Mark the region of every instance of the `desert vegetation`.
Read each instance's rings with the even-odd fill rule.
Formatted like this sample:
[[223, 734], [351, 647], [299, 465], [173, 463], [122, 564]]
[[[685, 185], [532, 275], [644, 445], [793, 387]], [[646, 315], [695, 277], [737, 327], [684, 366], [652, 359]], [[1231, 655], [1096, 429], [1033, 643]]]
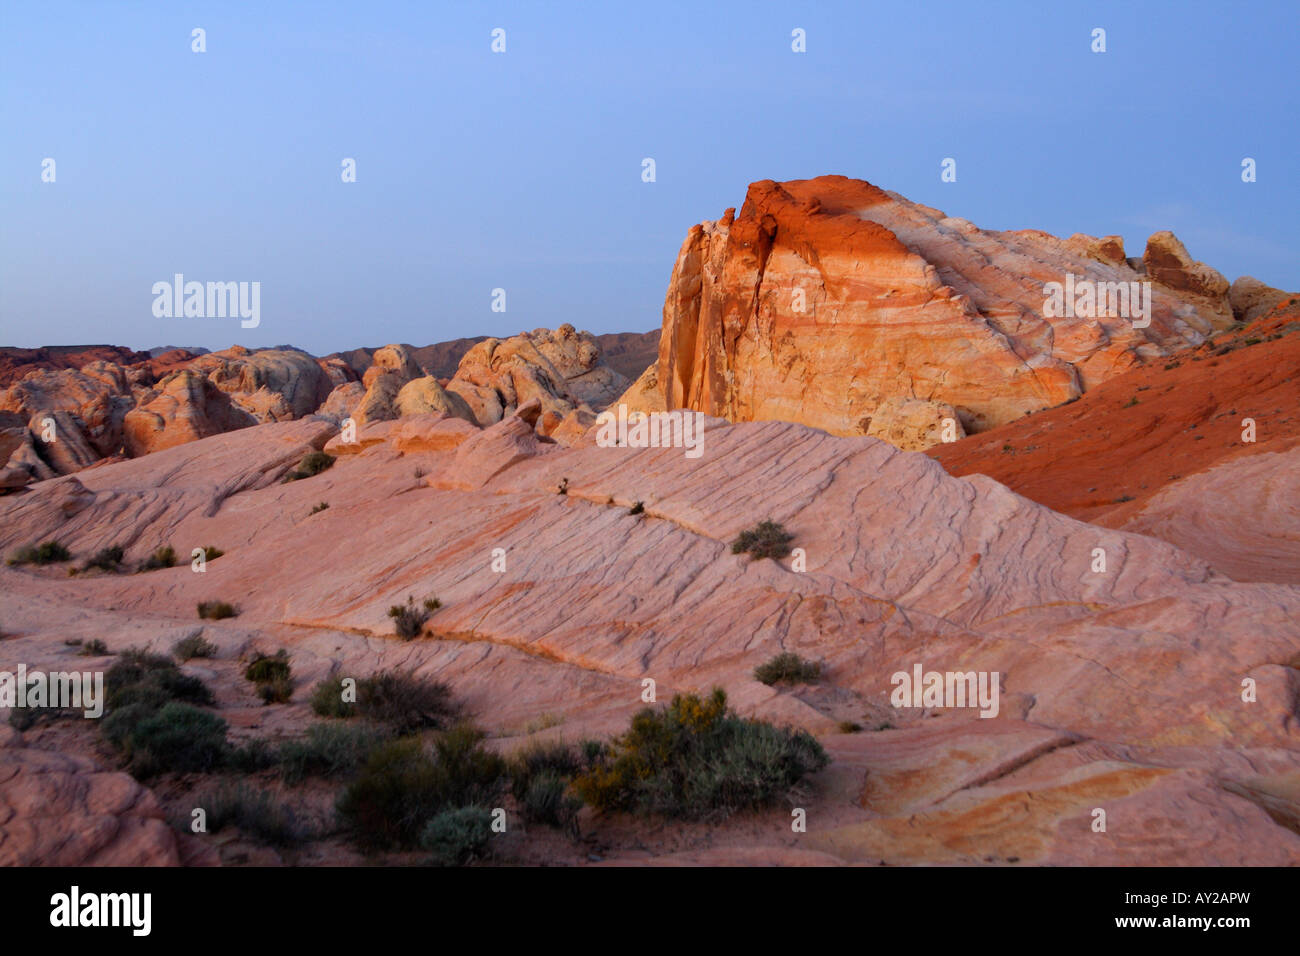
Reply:
[[645, 708], [633, 717], [629, 731], [614, 740], [611, 747], [575, 778], [574, 786], [579, 796], [596, 809], [684, 819], [721, 818], [736, 812], [770, 807], [785, 796], [804, 777], [823, 768], [829, 760], [818, 741], [805, 731], [780, 728], [764, 722], [742, 718], [728, 710], [726, 693], [718, 687], [705, 699], [693, 694], [676, 695], [667, 708]]
[[405, 605], [394, 605], [389, 608], [388, 616], [394, 619], [397, 636], [405, 640], [410, 640], [421, 635], [430, 616], [442, 605], [438, 598], [427, 598], [419, 605], [415, 604], [413, 596], [409, 596]]
[[749, 553], [751, 560], [763, 558], [781, 559], [791, 553], [790, 544], [795, 536], [788, 532], [779, 524], [771, 520], [763, 520], [752, 528], [742, 531], [732, 545], [730, 550], [734, 554]]
[[775, 656], [758, 667], [754, 671], [754, 678], [765, 685], [808, 683], [816, 682], [821, 677], [821, 666], [818, 662], [804, 660], [794, 653], [784, 652]]
[[39, 565], [46, 565], [64, 562], [71, 560], [72, 556], [68, 549], [60, 542], [56, 540], [47, 540], [37, 545], [23, 546], [16, 550], [7, 561], [8, 566]]

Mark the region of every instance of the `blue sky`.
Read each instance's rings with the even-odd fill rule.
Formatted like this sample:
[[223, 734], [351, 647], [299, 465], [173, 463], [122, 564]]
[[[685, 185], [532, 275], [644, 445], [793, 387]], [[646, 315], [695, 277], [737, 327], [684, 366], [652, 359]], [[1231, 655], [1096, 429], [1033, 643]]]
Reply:
[[[1299, 3], [812, 3], [728, 2], [582, 3], [5, 3], [0, 8], [0, 344], [297, 345], [315, 353], [401, 341], [417, 344], [570, 323], [597, 332], [657, 329], [670, 267], [688, 226], [742, 203], [748, 182], [836, 173], [862, 178], [988, 228], [1122, 234], [1133, 256], [1155, 229], [1173, 228], [1193, 254], [1233, 278], [1245, 273], [1290, 290], [1300, 289], [1300, 86], [1294, 78]], [[231, 318], [155, 318], [151, 285], [180, 272], [188, 279], [261, 282], [261, 327], [247, 331]], [[940, 182], [940, 160], [957, 159], [957, 183]], [[1242, 157], [1257, 160], [1258, 182], [1241, 182]], [[1090, 52], [1092, 28], [1106, 29], [1107, 53]], [[342, 158], [357, 159], [357, 183], [341, 182]], [[207, 53], [191, 53], [192, 28], [206, 30]], [[807, 53], [790, 51], [792, 29], [806, 30]], [[642, 158], [655, 158], [657, 182], [641, 182]], [[491, 52], [491, 30], [506, 29], [506, 53]], [[43, 158], [56, 159], [56, 183], [41, 183]], [[491, 311], [491, 291], [506, 288], [506, 313]]]

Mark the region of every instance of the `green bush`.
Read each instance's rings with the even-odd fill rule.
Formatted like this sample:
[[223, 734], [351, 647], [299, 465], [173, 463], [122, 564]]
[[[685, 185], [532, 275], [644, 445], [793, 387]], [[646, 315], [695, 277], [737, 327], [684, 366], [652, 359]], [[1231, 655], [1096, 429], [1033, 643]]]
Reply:
[[396, 634], [404, 640], [410, 640], [421, 635], [425, 625], [432, 613], [442, 606], [438, 598], [428, 598], [418, 606], [414, 604], [413, 596], [409, 596], [406, 605], [392, 605], [387, 615], [395, 620]]
[[425, 729], [440, 729], [448, 726], [460, 715], [460, 710], [447, 685], [441, 682], [424, 680], [409, 672], [390, 670], [373, 675], [358, 682], [358, 710], [363, 717], [387, 725], [396, 734], [406, 734]]
[[11, 566], [17, 566], [29, 564], [44, 565], [69, 561], [72, 556], [66, 547], [56, 540], [48, 540], [36, 546], [25, 546], [18, 549], [6, 562]]
[[419, 845], [431, 854], [430, 862], [437, 866], [453, 866], [462, 865], [484, 856], [492, 835], [492, 813], [487, 809], [475, 806], [457, 808], [441, 812], [428, 821], [420, 833]]
[[322, 451], [313, 451], [304, 456], [297, 469], [289, 472], [282, 481], [287, 482], [313, 477], [330, 468], [336, 462], [334, 457]]
[[320, 716], [340, 718], [351, 718], [357, 714], [357, 704], [343, 700], [343, 677], [333, 677], [320, 682], [313, 690], [310, 700], [312, 710]]
[[819, 663], [805, 660], [792, 653], [786, 652], [777, 655], [754, 670], [753, 674], [756, 680], [769, 686], [779, 683], [814, 683], [821, 677], [821, 667]]
[[239, 612], [232, 604], [222, 601], [206, 601], [197, 603], [197, 612], [200, 619], [219, 620], [236, 616]]
[[281, 679], [288, 680], [292, 674], [286, 650], [280, 649], [273, 657], [261, 653], [249, 663], [244, 671], [246, 679], [258, 683], [268, 683], [272, 681]]
[[212, 658], [217, 652], [217, 646], [206, 639], [200, 634], [194, 634], [180, 640], [173, 647], [173, 654], [179, 661], [185, 661], [196, 658]]
[[444, 810], [481, 804], [490, 804], [500, 791], [505, 772], [504, 761], [481, 746], [482, 734], [471, 727], [458, 727], [442, 735], [436, 742], [432, 755], [417, 738], [403, 738], [381, 746], [370, 754], [356, 779], [341, 793], [336, 805], [340, 817], [361, 845], [371, 848], [409, 847], [415, 844], [425, 823]]
[[328, 503], [322, 501], [311, 509], [309, 514], [313, 515], [328, 509], [330, 507]]
[[116, 572], [120, 570], [125, 555], [124, 548], [115, 545], [101, 549], [83, 564], [82, 570], [98, 569], [108, 572]]
[[200, 705], [209, 705], [214, 702], [211, 693], [199, 679], [183, 674], [172, 659], [133, 648], [123, 652], [105, 674], [106, 706], [111, 709], [141, 702], [156, 708], [172, 701], [180, 701]]
[[82, 644], [78, 652], [78, 656], [94, 657], [97, 656], [109, 656], [111, 652], [108, 649], [104, 641], [100, 639], [93, 639]]
[[135, 704], [114, 710], [104, 718], [103, 733], [122, 750], [131, 774], [142, 779], [164, 772], [202, 772], [211, 770], [222, 764], [226, 751], [226, 722], [213, 714], [184, 703], [170, 702], [150, 714], [148, 704]]
[[278, 677], [270, 680], [258, 682], [256, 686], [258, 695], [265, 704], [286, 703], [292, 698], [293, 684], [289, 678]]
[[726, 708], [726, 693], [719, 688], [706, 701], [695, 695], [676, 695], [667, 709], [645, 708], [633, 717], [629, 731], [614, 741], [610, 753], [573, 781], [578, 794], [597, 810], [621, 810], [686, 819], [716, 818], [777, 803], [803, 776], [824, 768], [828, 759], [820, 744], [808, 733], [738, 717]]
[[742, 531], [731, 547], [732, 554], [738, 554], [748, 552], [752, 561], [761, 558], [781, 559], [791, 553], [790, 543], [794, 537], [779, 524], [770, 520], [764, 520], [752, 528]]
[[141, 563], [138, 570], [142, 572], [175, 566], [176, 562], [175, 550], [170, 546], [161, 546]]
[[286, 846], [300, 842], [307, 835], [291, 809], [279, 803], [267, 792], [250, 788], [242, 783], [226, 783], [198, 799], [197, 806], [206, 810], [209, 832], [218, 832], [232, 825], [259, 842], [276, 846]]
[[582, 801], [569, 795], [570, 781], [551, 773], [544, 773], [532, 778], [518, 805], [526, 822], [538, 823], [577, 833], [577, 816], [583, 805]]
[[313, 724], [308, 728], [305, 737], [280, 745], [275, 758], [285, 782], [296, 783], [309, 776], [323, 776], [348, 775], [356, 771], [380, 745], [391, 739], [381, 730], [373, 727], [332, 724]]

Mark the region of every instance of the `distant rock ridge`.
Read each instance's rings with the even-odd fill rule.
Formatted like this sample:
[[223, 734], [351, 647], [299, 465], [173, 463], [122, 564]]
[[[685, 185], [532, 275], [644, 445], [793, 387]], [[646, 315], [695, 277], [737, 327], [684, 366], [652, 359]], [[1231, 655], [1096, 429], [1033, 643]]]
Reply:
[[[1246, 276], [1233, 287], [1214, 269], [1195, 261], [1172, 233], [1156, 232], [1140, 259], [1127, 257], [1121, 236], [1058, 238], [1037, 230], [991, 232], [863, 181], [825, 175], [812, 180], [752, 183], [741, 211], [690, 228], [678, 254], [664, 304], [658, 361], [621, 399], [637, 410], [688, 408], [736, 421], [781, 420], [812, 425], [837, 435], [871, 434], [912, 450], [938, 443], [943, 420], [952, 420], [956, 437], [1004, 424], [1027, 413], [1060, 404], [1114, 375], [1194, 345], [1281, 294]], [[1048, 283], [1066, 281], [1151, 284], [1152, 312], [1146, 325], [1130, 316], [1054, 316], [1044, 291]]]
[[[254, 351], [240, 346], [201, 354], [181, 348], [147, 353], [107, 346], [0, 350], [0, 372], [7, 372], [11, 383], [0, 391], [0, 491], [13, 491], [31, 483], [78, 471], [109, 458], [134, 457], [252, 425], [320, 416], [337, 424], [350, 416], [358, 425], [432, 413], [448, 414], [476, 426], [492, 425], [532, 398], [540, 408], [535, 422], [538, 433], [578, 437], [595, 421], [595, 412], [628, 388], [629, 379], [603, 363], [597, 338], [566, 324], [554, 331], [539, 329], [505, 339], [457, 340], [468, 345], [451, 378], [432, 375], [418, 363], [419, 350], [401, 344], [318, 358], [292, 346]], [[635, 335], [630, 342], [616, 341], [634, 355], [639, 343]]]

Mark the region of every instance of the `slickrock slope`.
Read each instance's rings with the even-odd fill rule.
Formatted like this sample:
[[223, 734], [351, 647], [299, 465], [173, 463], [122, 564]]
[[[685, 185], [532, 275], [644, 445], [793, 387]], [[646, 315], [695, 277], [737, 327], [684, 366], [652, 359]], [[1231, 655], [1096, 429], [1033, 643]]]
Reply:
[[[1142, 258], [1127, 258], [1120, 236], [1057, 238], [1037, 230], [991, 232], [861, 181], [825, 175], [811, 180], [753, 183], [739, 215], [728, 209], [720, 220], [692, 227], [678, 254], [666, 298], [654, 387], [642, 380], [626, 397], [637, 408], [691, 408], [735, 421], [782, 420], [809, 424], [839, 435], [877, 434], [905, 447], [922, 448], [940, 440], [935, 421], [956, 414], [962, 433], [979, 432], [1076, 397], [1104, 380], [1192, 345], [1233, 320], [1228, 282], [1215, 271], [1193, 260], [1170, 232], [1153, 235]], [[1043, 287], [1050, 282], [1066, 283], [1068, 273], [1078, 282], [1128, 283], [1152, 280], [1152, 316], [1146, 329], [1117, 314], [1090, 318], [1050, 316]]]
[[[397, 664], [448, 681], [501, 748], [520, 745], [539, 713], [559, 714], [565, 739], [617, 732], [641, 705], [642, 678], [654, 678], [661, 701], [677, 690], [725, 686], [739, 711], [805, 727], [823, 737], [834, 759], [798, 802], [808, 810], [808, 834], [790, 833], [788, 808], [686, 832], [594, 818], [583, 826], [609, 835], [611, 860], [750, 862], [1300, 864], [1300, 715], [1300, 587], [1234, 583], [1173, 544], [1060, 516], [984, 477], [953, 478], [935, 461], [867, 437], [842, 439], [796, 424], [707, 422], [703, 457], [688, 460], [679, 449], [569, 448], [542, 440], [529, 420], [513, 415], [482, 431], [459, 419], [429, 415], [365, 425], [353, 450], [316, 478], [280, 484], [305, 451], [331, 441], [338, 430], [321, 419], [258, 425], [45, 482], [0, 502], [0, 550], [56, 536], [80, 555], [119, 542], [136, 558], [166, 543], [181, 553], [212, 543], [226, 552], [201, 575], [182, 567], [123, 577], [0, 568], [2, 662], [49, 668], [68, 661], [70, 637], [166, 651], [177, 638], [200, 632], [220, 648], [215, 659], [186, 665], [214, 685], [222, 714], [240, 734], [292, 734], [311, 720], [306, 691], [329, 673], [361, 676]], [[924, 669], [994, 671], [1001, 675], [1000, 713], [891, 707], [891, 673]], [[287, 647], [298, 683], [294, 704], [264, 708], [236, 671], [239, 655]], [[807, 568], [729, 553], [735, 533], [768, 515], [792, 531]], [[785, 691], [754, 682], [752, 669], [782, 649], [824, 662], [822, 684]], [[444, 604], [429, 621], [433, 636], [406, 643], [393, 638], [389, 605], [436, 594]], [[196, 622], [195, 601], [235, 595], [242, 614], [226, 622]], [[840, 735], [839, 720], [896, 729]], [[1095, 807], [1107, 809], [1107, 833], [1090, 831]], [[1242, 701], [1243, 679], [1255, 681], [1256, 700]], [[504, 573], [491, 567], [495, 548], [507, 556]]]
[[[1220, 336], [1161, 365], [1143, 367], [1109, 380], [1069, 405], [1040, 412], [989, 432], [928, 450], [951, 474], [984, 474], [1057, 511], [1110, 527], [1123, 527], [1164, 538], [1206, 559], [1219, 570], [1239, 580], [1300, 583], [1300, 506], [1296, 494], [1296, 449], [1300, 447], [1300, 297], [1291, 297], [1251, 324]], [[1247, 418], [1253, 423], [1254, 441], [1247, 441]]]

